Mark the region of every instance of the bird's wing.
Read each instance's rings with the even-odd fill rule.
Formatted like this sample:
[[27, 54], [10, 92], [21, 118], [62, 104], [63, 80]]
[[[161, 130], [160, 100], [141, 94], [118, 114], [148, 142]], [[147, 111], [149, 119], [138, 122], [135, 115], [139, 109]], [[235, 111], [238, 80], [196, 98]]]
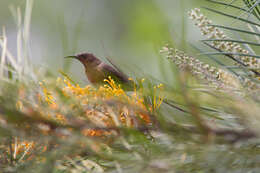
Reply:
[[119, 82], [127, 83], [129, 82], [128, 77], [128, 76], [123, 73], [118, 71], [111, 66], [107, 64], [103, 63], [101, 63], [98, 67], [99, 70], [101, 70], [106, 73], [107, 76], [111, 76], [113, 78], [117, 78], [115, 79], [121, 81]]
[[122, 71], [114, 62], [110, 57], [105, 57], [106, 59], [112, 66], [114, 68], [119, 72], [124, 73]]

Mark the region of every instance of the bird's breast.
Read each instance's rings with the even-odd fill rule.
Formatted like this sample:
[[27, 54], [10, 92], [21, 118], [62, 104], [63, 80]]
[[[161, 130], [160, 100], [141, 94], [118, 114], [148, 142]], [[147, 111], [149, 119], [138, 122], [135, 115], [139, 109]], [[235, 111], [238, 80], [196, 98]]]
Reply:
[[85, 70], [85, 72], [89, 81], [93, 84], [99, 84], [104, 82], [104, 80], [106, 77], [104, 73], [96, 68], [94, 69], [89, 68]]

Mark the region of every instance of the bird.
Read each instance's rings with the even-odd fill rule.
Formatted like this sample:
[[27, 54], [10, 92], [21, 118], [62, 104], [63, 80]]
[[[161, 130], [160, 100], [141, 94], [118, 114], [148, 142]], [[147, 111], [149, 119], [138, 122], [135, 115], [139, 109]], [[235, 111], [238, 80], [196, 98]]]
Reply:
[[109, 79], [109, 75], [117, 84], [121, 84], [123, 86], [128, 89], [131, 88], [129, 77], [118, 69], [113, 63], [112, 66], [102, 61], [93, 54], [91, 53], [80, 53], [80, 54], [69, 56], [64, 57], [67, 58], [73, 58], [78, 60], [84, 65], [85, 71], [86, 76], [90, 83], [96, 86], [104, 85], [105, 79]]

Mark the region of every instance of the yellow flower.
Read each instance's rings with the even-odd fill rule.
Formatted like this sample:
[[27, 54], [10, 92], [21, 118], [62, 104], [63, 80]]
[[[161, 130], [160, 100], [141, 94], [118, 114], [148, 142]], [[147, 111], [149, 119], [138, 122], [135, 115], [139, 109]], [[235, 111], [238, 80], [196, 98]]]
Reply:
[[154, 86], [154, 91], [155, 95], [154, 93], [153, 103], [153, 107], [154, 109], [158, 109], [162, 103], [163, 102], [163, 98], [160, 94], [160, 92], [158, 94], [158, 90], [161, 91], [163, 88], [163, 84], [158, 84], [160, 85]]
[[[117, 84], [111, 77], [107, 77], [109, 78], [104, 80], [105, 84], [96, 88], [92, 86], [88, 85], [84, 87], [81, 87], [77, 84], [72, 84], [70, 80], [63, 79], [64, 84], [62, 91], [65, 96], [78, 100], [79, 106], [85, 109], [86, 118], [98, 127], [103, 127], [101, 128], [120, 126], [135, 127], [137, 123], [144, 123], [148, 124], [152, 122], [148, 112], [154, 109], [158, 109], [162, 102], [163, 98], [160, 93], [164, 85], [160, 84], [154, 87], [154, 91], [155, 95], [153, 99], [153, 106], [145, 105], [143, 93], [141, 88], [137, 92], [136, 85], [133, 79], [131, 79], [134, 84], [134, 91], [130, 94], [125, 92], [121, 87], [121, 85]], [[51, 107], [55, 104], [58, 109], [58, 103], [54, 97], [48, 89], [40, 82], [44, 95], [44, 99]], [[92, 129], [86, 129], [81, 132], [85, 135], [90, 136], [98, 136], [111, 134], [111, 131], [98, 130]], [[49, 117], [50, 118], [64, 124], [68, 123], [66, 117], [57, 111], [55, 114], [51, 113], [48, 113]], [[58, 79], [58, 84], [61, 85], [61, 79]], [[113, 103], [115, 104], [107, 104], [109, 101]], [[144, 82], [145, 78], [140, 81]], [[83, 107], [88, 104], [88, 107]]]

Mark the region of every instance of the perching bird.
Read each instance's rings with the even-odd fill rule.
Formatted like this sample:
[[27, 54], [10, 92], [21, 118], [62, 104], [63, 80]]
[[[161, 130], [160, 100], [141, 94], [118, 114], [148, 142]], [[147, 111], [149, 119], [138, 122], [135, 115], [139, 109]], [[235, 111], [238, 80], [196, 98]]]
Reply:
[[128, 89], [130, 85], [131, 85], [127, 75], [126, 75], [117, 69], [103, 62], [93, 55], [94, 54], [88, 53], [83, 53], [73, 56], [68, 56], [64, 58], [74, 58], [78, 60], [84, 65], [85, 69], [85, 73], [90, 83], [96, 85], [100, 85], [104, 84], [104, 80], [111, 76], [113, 80], [115, 80], [118, 84], [122, 84], [123, 86], [127, 86]]

